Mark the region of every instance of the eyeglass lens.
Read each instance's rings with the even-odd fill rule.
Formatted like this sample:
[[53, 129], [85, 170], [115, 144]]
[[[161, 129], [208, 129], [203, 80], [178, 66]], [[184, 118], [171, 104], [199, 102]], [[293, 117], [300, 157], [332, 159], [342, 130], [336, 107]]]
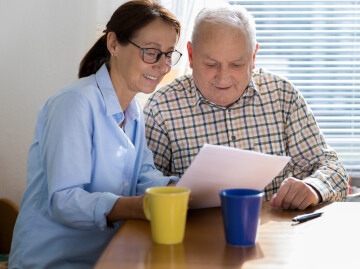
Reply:
[[181, 53], [177, 51], [173, 51], [165, 53], [161, 52], [160, 50], [156, 49], [148, 48], [150, 49], [144, 49], [143, 52], [143, 60], [147, 63], [155, 63], [161, 59], [162, 54], [165, 54], [166, 65], [171, 66], [175, 65], [180, 59], [181, 55]]

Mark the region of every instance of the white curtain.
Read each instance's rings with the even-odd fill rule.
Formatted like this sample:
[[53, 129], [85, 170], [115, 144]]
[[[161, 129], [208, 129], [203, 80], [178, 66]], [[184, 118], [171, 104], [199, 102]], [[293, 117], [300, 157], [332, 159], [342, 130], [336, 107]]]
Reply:
[[219, 6], [226, 4], [229, 1], [225, 0], [158, 0], [163, 6], [169, 10], [180, 20], [182, 29], [180, 39], [178, 43], [177, 49], [183, 53], [182, 59], [180, 61], [175, 67], [174, 65], [172, 72], [176, 73], [172, 77], [190, 72], [188, 61], [187, 46], [187, 42], [190, 41], [195, 18], [198, 13], [202, 9], [206, 7]]

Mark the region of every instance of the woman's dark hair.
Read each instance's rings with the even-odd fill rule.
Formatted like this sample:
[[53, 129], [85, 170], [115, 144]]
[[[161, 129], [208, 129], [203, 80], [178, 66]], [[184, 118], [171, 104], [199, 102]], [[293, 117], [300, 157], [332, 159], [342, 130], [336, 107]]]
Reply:
[[163, 7], [160, 4], [153, 0], [134, 0], [125, 3], [118, 8], [113, 14], [106, 26], [105, 34], [101, 37], [97, 41], [84, 57], [80, 63], [78, 77], [80, 78], [95, 74], [103, 64], [109, 62], [110, 54], [107, 48], [107, 33], [112, 32], [116, 33], [117, 41], [121, 44], [126, 44], [136, 32], [158, 18], [162, 18], [166, 22], [173, 26], [179, 39], [181, 27], [180, 23], [173, 14]]

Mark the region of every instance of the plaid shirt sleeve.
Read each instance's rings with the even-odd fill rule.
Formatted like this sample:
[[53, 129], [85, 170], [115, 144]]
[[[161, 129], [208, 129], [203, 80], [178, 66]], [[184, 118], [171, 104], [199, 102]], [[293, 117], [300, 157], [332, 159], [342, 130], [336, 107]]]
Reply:
[[285, 173], [296, 178], [301, 179], [306, 183], [310, 185], [317, 190], [320, 194], [323, 202], [344, 200], [348, 190], [348, 177], [343, 166], [338, 160], [336, 152], [326, 144], [324, 137], [319, 128], [312, 112], [300, 92], [295, 89], [295, 93], [293, 98], [285, 127], [285, 131], [287, 140], [288, 155], [293, 157]]
[[144, 112], [146, 125], [146, 136], [148, 143], [148, 147], [153, 153], [155, 166], [161, 171], [164, 175], [169, 176], [171, 175], [171, 160], [172, 152], [170, 140], [167, 133], [166, 128], [165, 121], [161, 117], [161, 115], [157, 108], [156, 103], [157, 94], [155, 94], [149, 98], [144, 108]]

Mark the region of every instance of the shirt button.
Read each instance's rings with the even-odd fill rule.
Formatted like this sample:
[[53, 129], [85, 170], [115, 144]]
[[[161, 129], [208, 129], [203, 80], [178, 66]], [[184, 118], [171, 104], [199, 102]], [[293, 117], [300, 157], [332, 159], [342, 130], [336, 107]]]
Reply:
[[232, 135], [231, 138], [234, 142], [236, 140], [236, 136], [234, 135]]
[[124, 185], [126, 188], [129, 184], [130, 183], [125, 183]]

